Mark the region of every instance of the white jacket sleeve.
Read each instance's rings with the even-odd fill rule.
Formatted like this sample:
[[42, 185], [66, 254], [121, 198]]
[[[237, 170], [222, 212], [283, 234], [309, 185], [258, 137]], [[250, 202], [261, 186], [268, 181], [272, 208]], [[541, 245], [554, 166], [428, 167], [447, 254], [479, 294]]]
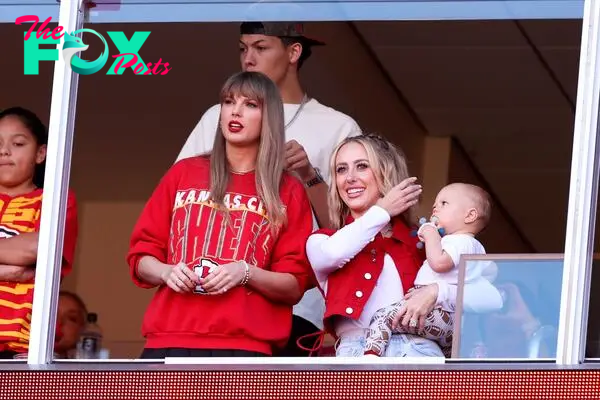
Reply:
[[[477, 313], [482, 313], [491, 312], [503, 308], [503, 301], [500, 293], [497, 288], [486, 279], [482, 277], [466, 284], [463, 291], [463, 311]], [[457, 295], [458, 289], [456, 285], [451, 285], [441, 279], [438, 283], [438, 292], [437, 305], [441, 306], [445, 309], [455, 311], [456, 307]]]
[[503, 306], [503, 300], [499, 290], [486, 279], [484, 278], [480, 278], [467, 284], [466, 283], [464, 288], [463, 303], [463, 309], [468, 312], [481, 313], [485, 313], [495, 311], [501, 309]]
[[364, 248], [381, 230], [390, 220], [390, 215], [382, 208], [378, 206], [372, 206], [365, 214], [350, 224], [346, 225], [331, 236], [320, 234], [312, 234], [309, 238], [306, 245], [307, 255], [318, 281], [323, 289], [328, 276], [332, 272], [342, 267]]
[[186, 158], [193, 157], [211, 151], [216, 133], [220, 114], [220, 105], [215, 105], [206, 111], [187, 139], [176, 160], [176, 162]]

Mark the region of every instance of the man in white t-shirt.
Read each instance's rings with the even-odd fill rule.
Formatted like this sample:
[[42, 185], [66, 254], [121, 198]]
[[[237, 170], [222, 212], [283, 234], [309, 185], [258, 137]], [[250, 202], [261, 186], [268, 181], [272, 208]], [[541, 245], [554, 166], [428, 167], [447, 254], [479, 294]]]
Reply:
[[[284, 109], [286, 133], [286, 160], [288, 170], [293, 171], [305, 185], [313, 210], [315, 229], [319, 227], [329, 227], [329, 220], [327, 200], [329, 176], [329, 160], [335, 146], [347, 137], [361, 134], [360, 128], [352, 118], [309, 97], [302, 87], [299, 78], [298, 71], [302, 65], [312, 54], [312, 47], [323, 45], [325, 43], [305, 37], [303, 23], [262, 22], [245, 22], [240, 25], [240, 60], [243, 71], [255, 71], [264, 73], [277, 84], [284, 103]], [[319, 331], [323, 328], [324, 301], [320, 292], [315, 288], [307, 292], [301, 300], [294, 308], [294, 316], [291, 336], [287, 346], [279, 355], [284, 356], [304, 356], [309, 354], [297, 347], [296, 341], [299, 337]], [[190, 135], [178, 156], [178, 160], [211, 151], [220, 115], [220, 105], [216, 104], [207, 110]]]

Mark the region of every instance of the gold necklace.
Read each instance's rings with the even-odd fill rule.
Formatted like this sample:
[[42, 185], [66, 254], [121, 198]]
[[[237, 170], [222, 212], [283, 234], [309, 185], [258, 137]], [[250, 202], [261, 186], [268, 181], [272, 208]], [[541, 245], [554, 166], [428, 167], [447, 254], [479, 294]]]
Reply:
[[241, 175], [246, 174], [255, 170], [255, 168], [252, 168], [252, 169], [240, 171], [235, 171], [237, 170], [230, 169], [230, 172], [237, 175]]

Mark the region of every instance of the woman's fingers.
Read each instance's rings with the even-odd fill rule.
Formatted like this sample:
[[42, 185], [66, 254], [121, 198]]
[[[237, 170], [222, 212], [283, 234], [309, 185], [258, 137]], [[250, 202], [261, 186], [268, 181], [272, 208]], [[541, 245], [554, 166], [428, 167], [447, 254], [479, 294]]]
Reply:
[[222, 294], [226, 292], [230, 289], [237, 285], [238, 282], [234, 279], [235, 273], [234, 267], [238, 266], [234, 263], [230, 263], [220, 267], [207, 276], [206, 280], [202, 281], [202, 285], [205, 290], [211, 294]]
[[407, 311], [406, 306], [403, 304], [399, 309], [397, 314], [392, 322], [392, 328], [394, 329], [398, 329], [399, 325], [404, 325], [400, 323], [402, 322], [403, 317]]
[[240, 263], [232, 263], [226, 264], [212, 270], [205, 278], [201, 278], [193, 271], [188, 268], [185, 264], [181, 263], [173, 267], [165, 279], [167, 286], [179, 293], [192, 292], [199, 284], [208, 294], [222, 294], [238, 284], [241, 279], [238, 275], [244, 272], [240, 272]]
[[173, 268], [172, 275], [177, 286], [184, 290], [186, 289], [193, 290], [196, 284], [192, 281], [193, 277], [191, 278], [186, 274], [186, 270], [193, 274], [193, 272], [186, 267], [188, 266], [177, 266]]
[[407, 310], [402, 320], [402, 325], [403, 329], [410, 333], [414, 333], [412, 331], [411, 323], [410, 323], [413, 318], [413, 314]]
[[413, 184], [417, 181], [417, 178], [415, 177], [410, 177], [405, 179], [396, 186], [396, 188], [403, 189]]
[[428, 315], [420, 315], [419, 319], [418, 328], [418, 332], [416, 333], [420, 334], [420, 333], [424, 332], [427, 316]]
[[167, 286], [177, 293], [182, 293], [182, 291], [177, 285], [173, 279], [169, 278], [166, 282]]
[[419, 186], [410, 186], [402, 191], [401, 194], [400, 200], [405, 202], [409, 202], [411, 201], [419, 198], [422, 192], [422, 188]]
[[184, 264], [182, 265], [181, 271], [185, 276], [186, 278], [195, 284], [199, 283], [199, 279], [198, 275]]
[[225, 285], [226, 285], [229, 280], [227, 274], [223, 273], [219, 273], [212, 276], [209, 275], [206, 280], [203, 284], [203, 288], [208, 292], [214, 292], [218, 291]]
[[167, 285], [170, 287], [175, 291], [179, 293], [185, 293], [191, 291], [191, 290], [179, 277], [174, 274], [173, 273], [169, 279], [168, 278]]

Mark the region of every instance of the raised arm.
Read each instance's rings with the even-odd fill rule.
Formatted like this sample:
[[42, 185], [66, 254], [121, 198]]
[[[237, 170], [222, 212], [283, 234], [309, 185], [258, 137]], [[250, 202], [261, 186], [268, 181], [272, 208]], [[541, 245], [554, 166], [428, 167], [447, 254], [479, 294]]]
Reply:
[[416, 184], [416, 177], [411, 177], [404, 180], [393, 188], [363, 215], [341, 229], [331, 236], [315, 234], [310, 237], [307, 243], [307, 253], [320, 285], [324, 288], [324, 283], [330, 273], [341, 267], [351, 259], [369, 243], [393, 217], [402, 213], [417, 203], [422, 190], [421, 186]]
[[419, 236], [424, 241], [426, 256], [429, 265], [436, 273], [443, 273], [452, 270], [455, 266], [454, 262], [451, 256], [446, 252], [442, 246], [441, 237], [436, 227], [432, 225], [428, 224], [423, 226], [419, 230]]
[[313, 167], [303, 146], [295, 140], [291, 140], [286, 143], [286, 168], [289, 172], [293, 172], [305, 186], [306, 193], [318, 224], [322, 228], [327, 228], [332, 227], [329, 218], [327, 195], [328, 197], [328, 186], [314, 167]]
[[[286, 143], [286, 161], [288, 170], [295, 172], [299, 177], [301, 181], [305, 184], [310, 203], [319, 227], [324, 228], [331, 228], [332, 224], [330, 220], [328, 201], [329, 186], [327, 181], [318, 175], [328, 176], [327, 171], [317, 171], [311, 163], [308, 156], [303, 146], [294, 140], [292, 140]], [[353, 119], [348, 117], [346, 121], [338, 128], [337, 143], [342, 142], [345, 138], [361, 135], [361, 130], [357, 124]], [[330, 153], [333, 149], [328, 150]]]
[[364, 248], [381, 230], [390, 220], [390, 216], [386, 210], [380, 206], [374, 205], [365, 214], [349, 224], [345, 226], [330, 236], [322, 234], [314, 234], [309, 237], [306, 245], [307, 255], [312, 267], [315, 272], [317, 279], [321, 285], [326, 281], [329, 274], [342, 267]]
[[[325, 181], [320, 182], [306, 187], [306, 191], [308, 196], [319, 227], [326, 228], [331, 228], [331, 222], [329, 218], [328, 196], [329, 188]], [[304, 178], [302, 178], [306, 184], [317, 178], [317, 173], [315, 169], [311, 167], [309, 174]]]

